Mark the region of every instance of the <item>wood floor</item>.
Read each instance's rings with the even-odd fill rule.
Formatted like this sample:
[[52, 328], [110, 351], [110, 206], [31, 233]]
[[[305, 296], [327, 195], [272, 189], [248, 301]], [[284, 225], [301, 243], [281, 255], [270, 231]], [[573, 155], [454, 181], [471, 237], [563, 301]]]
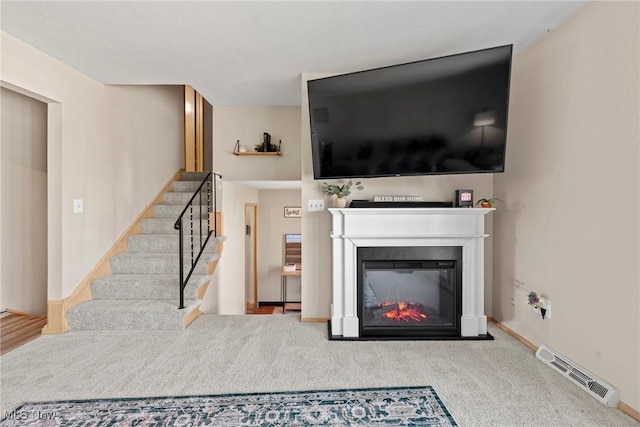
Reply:
[[3, 315], [0, 319], [0, 356], [40, 336], [42, 328], [47, 324], [47, 316], [41, 316], [20, 315], [9, 313]]
[[[257, 308], [253, 308], [249, 307], [246, 308], [246, 314], [260, 315], [283, 314], [283, 307], [281, 306], [264, 305]], [[286, 308], [288, 314], [291, 311], [301, 311], [301, 303], [287, 303]]]
[[258, 314], [262, 315], [264, 314], [269, 315], [274, 313], [276, 307], [274, 306], [262, 306], [258, 308], [248, 308], [247, 310], [247, 314]]

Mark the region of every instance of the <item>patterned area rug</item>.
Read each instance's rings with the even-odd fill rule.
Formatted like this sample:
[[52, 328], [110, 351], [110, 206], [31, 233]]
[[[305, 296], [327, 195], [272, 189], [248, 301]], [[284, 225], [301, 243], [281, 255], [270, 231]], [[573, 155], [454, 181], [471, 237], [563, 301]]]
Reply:
[[432, 387], [415, 387], [290, 392], [263, 394], [236, 394], [205, 396], [117, 399], [28, 403], [14, 411], [4, 414], [0, 426], [205, 426], [306, 426], [327, 425], [342, 426], [347, 425], [386, 426], [458, 426]]

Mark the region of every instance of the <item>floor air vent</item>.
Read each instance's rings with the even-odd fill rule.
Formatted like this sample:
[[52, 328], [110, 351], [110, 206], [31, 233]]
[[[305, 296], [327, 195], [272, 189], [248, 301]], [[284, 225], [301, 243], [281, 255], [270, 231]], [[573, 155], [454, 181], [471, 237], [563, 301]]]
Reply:
[[536, 353], [536, 357], [565, 376], [602, 403], [611, 407], [615, 407], [619, 400], [619, 390], [589, 372], [574, 362], [547, 346], [543, 344], [538, 349]]

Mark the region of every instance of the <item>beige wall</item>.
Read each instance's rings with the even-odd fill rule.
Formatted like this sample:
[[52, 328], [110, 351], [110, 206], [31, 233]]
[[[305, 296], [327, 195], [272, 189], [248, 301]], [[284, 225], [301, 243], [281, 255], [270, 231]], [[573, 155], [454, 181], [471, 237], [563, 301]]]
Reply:
[[[315, 181], [313, 177], [309, 123], [309, 117], [306, 80], [327, 76], [326, 74], [302, 74], [302, 112], [301, 116], [302, 164], [302, 205], [304, 209], [302, 222], [304, 271], [302, 279], [302, 317], [307, 319], [318, 318], [328, 318], [330, 314], [331, 292], [331, 240], [329, 236], [331, 228], [331, 216], [328, 211], [318, 212], [308, 212], [306, 208], [309, 199], [325, 199], [325, 205], [331, 207], [331, 201], [320, 192], [321, 181]], [[474, 198], [488, 197], [493, 194], [493, 174], [466, 174], [461, 175], [382, 178], [361, 179], [366, 189], [352, 193], [351, 198], [367, 199], [380, 194], [412, 194], [424, 196], [425, 200], [440, 201], [453, 201], [456, 189], [474, 189]], [[492, 276], [491, 265], [492, 242], [490, 238], [485, 241], [486, 268], [485, 273], [485, 308], [487, 315], [491, 315]], [[491, 214], [486, 217], [487, 231], [492, 233]]]
[[[297, 234], [302, 232], [302, 218], [284, 218], [284, 206], [301, 206], [301, 190], [260, 190], [259, 195], [258, 222], [258, 301], [281, 301], [280, 291], [281, 287], [281, 273], [284, 262], [284, 233]], [[287, 284], [287, 299], [291, 301], [300, 301], [300, 277], [290, 277]]]
[[[300, 107], [219, 107], [213, 106], [213, 169], [223, 175], [224, 180], [300, 180]], [[255, 150], [255, 145], [262, 143], [262, 134], [267, 131], [271, 136], [271, 142], [277, 144], [282, 139], [282, 156], [233, 156], [233, 150], [237, 140], [251, 151]]]
[[203, 313], [228, 314], [245, 314], [245, 234], [244, 221], [245, 203], [259, 203], [258, 190], [224, 180], [222, 187], [222, 210], [224, 214], [224, 234], [227, 238], [224, 244], [224, 250], [216, 268], [216, 271], [201, 307]]
[[[494, 289], [494, 317], [535, 344], [547, 344], [620, 389], [622, 401], [640, 411], [640, 277], [638, 267], [640, 226], [639, 139], [640, 4], [636, 2], [591, 2], [573, 18], [516, 58], [513, 65], [507, 172], [495, 179], [496, 195], [506, 200], [506, 206], [498, 211], [495, 218]], [[552, 300], [552, 319], [538, 319], [526, 303], [527, 292], [531, 289], [546, 296]]]
[[183, 86], [107, 86], [107, 100], [110, 113], [108, 123], [113, 125], [109, 134], [111, 149], [108, 175], [112, 177], [114, 194], [112, 211], [115, 216], [114, 232], [121, 233], [163, 187], [171, 176], [182, 166], [184, 153], [183, 142]]
[[47, 290], [47, 105], [2, 87], [0, 96], [1, 100], [1, 131], [0, 150], [2, 182], [0, 189], [0, 202], [2, 206], [0, 260], [1, 266], [0, 307], [7, 308], [31, 314], [46, 314]]
[[[68, 66], [2, 31], [2, 85], [29, 94], [48, 103], [48, 204], [49, 253], [48, 299], [58, 299], [68, 296], [152, 198], [183, 163], [182, 144], [182, 98], [175, 87], [110, 87], [93, 80]], [[84, 199], [84, 214], [73, 214], [72, 205], [75, 198]]]

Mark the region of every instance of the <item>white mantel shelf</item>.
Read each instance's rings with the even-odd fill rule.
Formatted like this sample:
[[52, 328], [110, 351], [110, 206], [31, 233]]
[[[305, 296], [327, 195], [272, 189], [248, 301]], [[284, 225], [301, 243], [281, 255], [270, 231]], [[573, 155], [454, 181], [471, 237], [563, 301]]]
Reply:
[[450, 208], [333, 208], [327, 209], [331, 212], [339, 212], [345, 215], [422, 215], [440, 215], [444, 214], [449, 215], [484, 215], [496, 209], [494, 208], [455, 208]]
[[357, 292], [357, 247], [458, 246], [462, 247], [462, 274], [463, 278], [461, 328], [461, 336], [466, 337], [476, 337], [487, 334], [487, 319], [484, 313], [484, 240], [488, 235], [484, 233], [484, 216], [496, 209], [490, 208], [333, 208], [328, 210], [332, 215], [332, 230], [330, 235], [333, 242], [333, 282], [331, 316], [332, 337], [355, 338], [359, 337], [359, 328]]

